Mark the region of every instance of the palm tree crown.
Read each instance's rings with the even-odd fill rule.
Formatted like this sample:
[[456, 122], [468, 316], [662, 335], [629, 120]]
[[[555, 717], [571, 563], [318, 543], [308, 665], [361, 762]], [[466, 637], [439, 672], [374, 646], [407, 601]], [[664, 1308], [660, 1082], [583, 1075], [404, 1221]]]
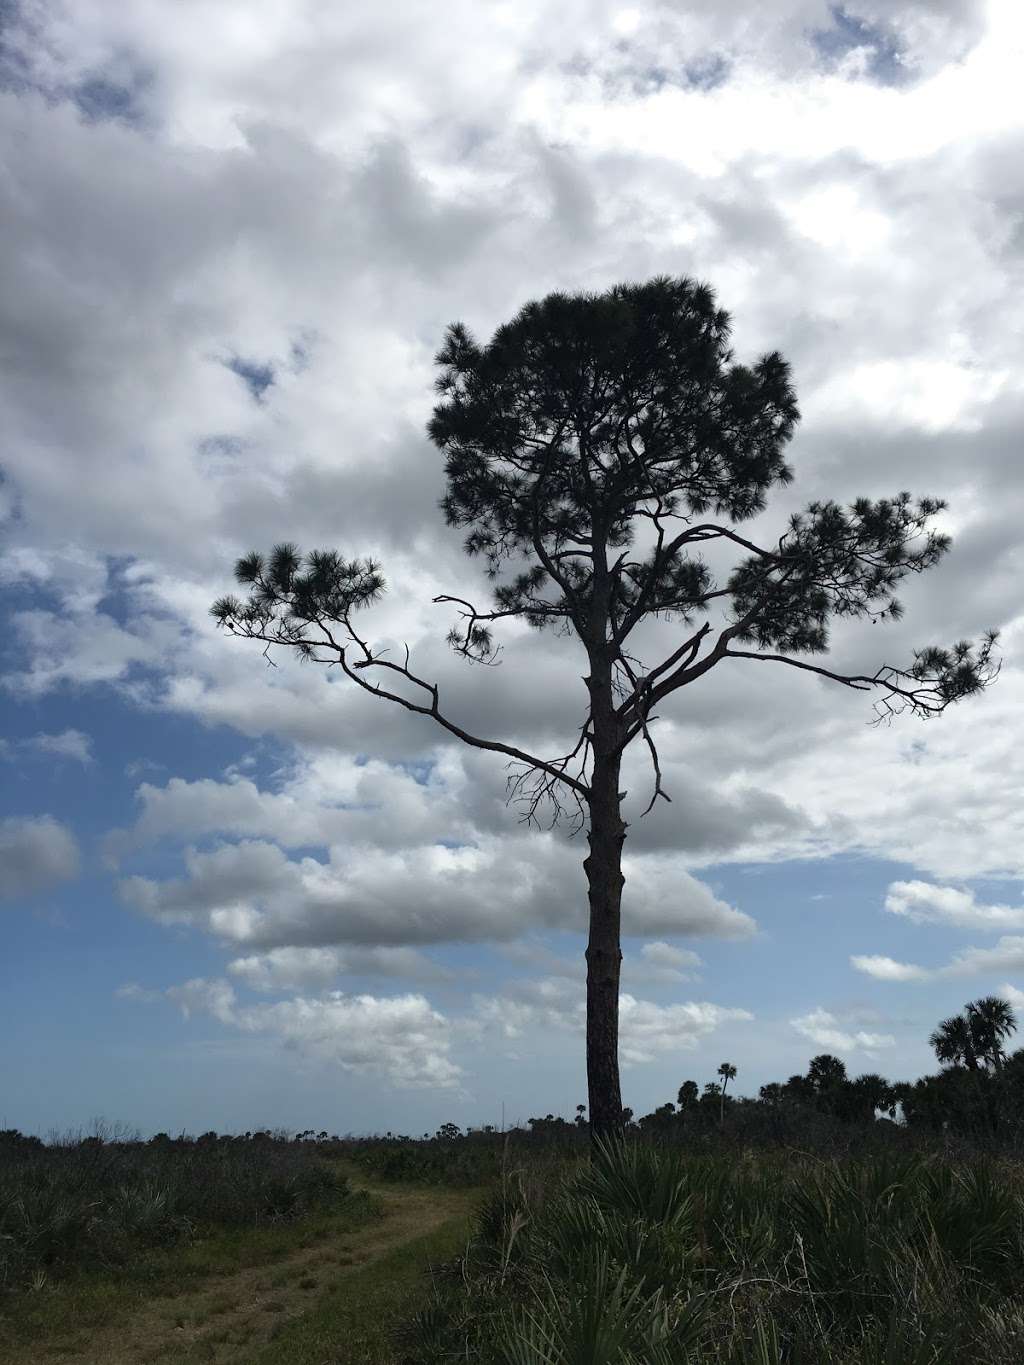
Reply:
[[962, 1065], [971, 1070], [979, 1070], [979, 1064], [993, 1070], [1001, 1069], [1005, 1059], [1004, 1043], [1017, 1028], [1017, 1019], [1012, 1006], [1003, 998], [988, 996], [968, 1003], [963, 1014], [944, 1019], [928, 1040], [941, 1064]]

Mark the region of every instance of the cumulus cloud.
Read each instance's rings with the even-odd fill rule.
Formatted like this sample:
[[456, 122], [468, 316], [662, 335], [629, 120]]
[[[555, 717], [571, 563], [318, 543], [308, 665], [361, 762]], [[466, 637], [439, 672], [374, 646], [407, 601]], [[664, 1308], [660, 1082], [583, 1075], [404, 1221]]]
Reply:
[[379, 998], [369, 995], [348, 995], [336, 990], [317, 997], [298, 996], [271, 1004], [241, 1005], [232, 986], [227, 980], [196, 978], [166, 990], [166, 996], [179, 1005], [185, 1017], [207, 1013], [221, 1023], [246, 1033], [265, 1035], [302, 1054], [355, 1073], [384, 1074], [397, 1087], [449, 1089], [457, 1085], [462, 1071], [449, 1057], [450, 1037], [448, 1021], [419, 994]]
[[227, 971], [251, 988], [262, 991], [279, 991], [287, 989], [325, 989], [343, 975], [402, 977], [423, 980], [451, 980], [454, 974], [422, 953], [406, 947], [352, 949], [280, 947], [265, 953], [236, 958], [228, 962]]
[[859, 1029], [851, 1031], [833, 1014], [819, 1006], [805, 1015], [790, 1020], [791, 1027], [816, 1046], [843, 1054], [860, 1050], [871, 1056], [878, 1050], [894, 1046], [896, 1042], [894, 1035], [874, 1033]]
[[628, 979], [671, 984], [694, 980], [703, 961], [695, 951], [680, 948], [661, 941], [653, 941], [641, 946], [639, 963], [634, 959], [626, 958], [626, 967]]
[[[161, 922], [197, 924], [232, 942], [263, 948], [341, 944], [391, 945], [511, 939], [533, 928], [580, 928], [585, 921], [586, 894], [577, 847], [537, 833], [515, 841], [481, 840], [477, 845], [454, 848], [439, 844], [392, 850], [364, 844], [351, 849], [333, 847], [326, 863], [311, 857], [290, 860], [278, 846], [248, 839], [204, 852], [191, 847], [184, 855], [188, 877], [161, 882], [137, 875], [120, 881], [121, 896], [131, 907]], [[718, 899], [673, 859], [624, 860], [628, 891], [624, 897], [624, 927], [628, 933], [667, 932], [736, 938], [753, 933], [753, 920]]]
[[1024, 1011], [1024, 991], [1008, 983], [1004, 983], [996, 988], [995, 994], [999, 997], [1004, 999], [1017, 1011]]
[[79, 852], [76, 839], [68, 828], [49, 815], [34, 817], [10, 817], [0, 821], [0, 899], [11, 899], [40, 892], [75, 877], [79, 869]]
[[[627, 753], [625, 932], [658, 941], [627, 957], [626, 972], [670, 984], [698, 964], [668, 958], [658, 945], [682, 935], [743, 939], [756, 924], [693, 877], [709, 864], [868, 855], [897, 860], [936, 880], [1024, 874], [1024, 744], [1024, 621], [1019, 612], [1023, 386], [1007, 357], [1024, 321], [1019, 288], [1023, 26], [1014, 0], [868, 0], [842, 9], [822, 0], [610, 7], [601, 0], [528, 0], [500, 7], [453, 0], [446, 27], [411, 0], [384, 7], [223, 3], [172, 17], [156, 0], [118, 6], [60, 2], [6, 15], [0, 149], [11, 191], [0, 280], [5, 432], [0, 583], [19, 592], [4, 685], [23, 700], [79, 687], [298, 749], [293, 770], [271, 790], [248, 777], [141, 784], [136, 822], [107, 842], [112, 862], [186, 843], [180, 876], [135, 865], [121, 887], [127, 904], [161, 922], [193, 924], [226, 944], [232, 981], [264, 990], [326, 991], [341, 972], [418, 975], [423, 944], [498, 941], [584, 924], [583, 842], [521, 833], [505, 803], [503, 759], [454, 749], [438, 730], [278, 654], [276, 670], [211, 627], [207, 605], [228, 588], [235, 554], [285, 538], [382, 557], [390, 591], [371, 615], [374, 643], [411, 657], [466, 728], [554, 756], [572, 746], [586, 701], [578, 643], [507, 626], [503, 666], [482, 675], [446, 650], [444, 591], [488, 598], [489, 586], [437, 512], [444, 470], [422, 433], [432, 402], [432, 357], [447, 322], [460, 316], [483, 338], [531, 297], [667, 272], [708, 278], [734, 316], [738, 359], [779, 347], [793, 363], [804, 420], [790, 451], [797, 478], [745, 532], [771, 542], [808, 500], [913, 493], [949, 496], [954, 554], [903, 592], [905, 622], [835, 629], [831, 665], [854, 672], [1005, 623], [1000, 683], [930, 726], [867, 730], [868, 699], [783, 666], [731, 660], [672, 699], [654, 725], [669, 795], [644, 819], [652, 772], [642, 745]], [[1016, 908], [903, 890], [901, 913], [971, 928], [1016, 929]], [[648, 667], [679, 644], [678, 625], [658, 620], [634, 639]], [[875, 955], [854, 964], [890, 980], [922, 979], [931, 970]], [[721, 579], [735, 558], [708, 551]]]
[[857, 955], [850, 957], [851, 965], [857, 970], [881, 980], [897, 981], [926, 980], [1012, 971], [1024, 971], [1024, 935], [1002, 935], [993, 948], [970, 946], [956, 951], [945, 965], [929, 968], [911, 963], [902, 963], [881, 955]]
[[[624, 1063], [644, 1063], [677, 1049], [693, 1050], [699, 1041], [728, 1021], [750, 1021], [754, 1016], [746, 1009], [722, 1006], [704, 1001], [661, 1005], [623, 992], [620, 996], [620, 1055]], [[553, 1028], [582, 1034], [585, 1028], [585, 1000], [581, 989], [567, 989], [565, 979], [549, 977], [510, 983], [503, 995], [491, 997], [475, 997], [475, 1008], [480, 1021], [512, 1040]]]
[[1024, 928], [1024, 906], [992, 905], [978, 904], [973, 892], [916, 881], [898, 881], [891, 884], [885, 900], [885, 910], [920, 923], [947, 923], [956, 927], [992, 929]]

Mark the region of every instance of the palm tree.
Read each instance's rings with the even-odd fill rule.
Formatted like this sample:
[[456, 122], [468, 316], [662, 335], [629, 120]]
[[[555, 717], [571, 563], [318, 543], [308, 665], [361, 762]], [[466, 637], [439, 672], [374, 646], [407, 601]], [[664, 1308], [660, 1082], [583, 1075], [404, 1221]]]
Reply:
[[699, 1098], [699, 1089], [697, 1083], [692, 1080], [685, 1080], [680, 1087], [677, 1096], [677, 1103], [680, 1110], [684, 1110], [696, 1104]]
[[732, 1064], [728, 1062], [723, 1062], [718, 1068], [717, 1073], [722, 1079], [720, 1099], [720, 1124], [724, 1123], [724, 1102], [726, 1090], [729, 1080], [735, 1078], [737, 1074], [737, 1068]]
[[862, 1121], [871, 1122], [875, 1119], [877, 1110], [881, 1109], [893, 1117], [895, 1112], [896, 1098], [888, 1081], [878, 1073], [864, 1073], [850, 1083], [850, 1097], [854, 1110]]
[[966, 1013], [975, 1045], [975, 1050], [993, 1070], [1001, 1070], [1005, 1059], [1003, 1044], [1017, 1028], [1017, 1020], [1012, 1006], [1002, 998], [989, 996], [967, 1004]]
[[975, 1072], [978, 1068], [978, 1039], [967, 1015], [956, 1015], [943, 1020], [929, 1038], [929, 1043], [932, 1047], [940, 1064], [962, 1065]]
[[811, 1059], [808, 1067], [807, 1078], [812, 1084], [816, 1092], [820, 1094], [835, 1088], [847, 1080], [846, 1066], [841, 1059], [831, 1054], [820, 1054]]

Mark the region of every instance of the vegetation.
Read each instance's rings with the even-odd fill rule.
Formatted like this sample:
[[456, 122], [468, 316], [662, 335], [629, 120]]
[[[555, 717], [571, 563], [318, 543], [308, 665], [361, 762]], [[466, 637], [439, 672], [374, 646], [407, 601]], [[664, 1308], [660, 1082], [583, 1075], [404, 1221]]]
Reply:
[[[907, 707], [926, 717], [988, 685], [998, 670], [989, 663], [997, 632], [988, 632], [977, 650], [968, 642], [917, 652], [910, 666], [844, 676], [807, 660], [828, 651], [831, 618], [896, 619], [903, 610], [892, 592], [905, 576], [936, 565], [951, 542], [926, 526], [946, 504], [934, 498], [857, 499], [847, 511], [831, 501], [811, 503], [774, 546], [759, 546], [731, 529], [764, 509], [768, 491], [794, 477], [782, 456], [799, 416], [787, 364], [776, 351], [749, 366], [733, 363], [729, 318], [708, 286], [685, 279], [659, 278], [594, 295], [557, 293], [527, 305], [482, 347], [461, 323], [451, 326], [437, 359], [439, 400], [428, 433], [445, 458], [447, 490], [441, 504], [449, 526], [467, 528], [466, 553], [485, 556], [490, 578], [512, 566], [489, 611], [447, 594], [461, 616], [448, 641], [467, 661], [497, 663], [491, 626], [511, 617], [576, 635], [588, 657], [586, 713], [573, 748], [549, 761], [501, 741], [471, 734], [443, 711], [438, 686], [386, 654], [374, 648], [354, 620], [385, 588], [376, 562], [282, 544], [267, 558], [256, 551], [239, 560], [234, 574], [249, 598], [223, 597], [211, 609], [218, 623], [231, 634], [293, 649], [304, 659], [330, 664], [367, 692], [428, 718], [467, 745], [502, 754], [522, 769], [509, 783], [529, 822], [548, 799], [557, 820], [571, 800], [580, 826], [588, 822], [587, 1071], [591, 1130], [616, 1133], [623, 1123], [618, 1060], [622, 848], [626, 834], [619, 779], [624, 751], [641, 738], [649, 751], [655, 776], [649, 811], [664, 792], [654, 735], [655, 707], [729, 658], [783, 663], [849, 687], [881, 693], [879, 719]], [[636, 655], [634, 635], [649, 618], [682, 621], [684, 638], [660, 661], [649, 665]], [[733, 545], [747, 555], [720, 589], [699, 554], [706, 543]], [[709, 645], [717, 605], [732, 612]]]
[[120, 1268], [144, 1250], [194, 1242], [214, 1230], [258, 1227], [300, 1220], [312, 1213], [342, 1206], [352, 1195], [346, 1178], [319, 1156], [316, 1146], [264, 1132], [228, 1137], [210, 1133], [195, 1138], [158, 1135], [146, 1143], [123, 1132], [100, 1130], [92, 1134], [58, 1138], [48, 1144], [14, 1130], [0, 1132], [0, 1291], [41, 1284], [75, 1270]]
[[48, 1354], [75, 1361], [108, 1358], [117, 1335], [119, 1360], [321, 1365], [328, 1360], [431, 1365], [462, 1359], [502, 1365], [933, 1365], [980, 1361], [1006, 1365], [1024, 1358], [1024, 1051], [1006, 1051], [1018, 1023], [1009, 1002], [987, 996], [938, 1026], [931, 1040], [943, 1069], [912, 1084], [872, 1073], [850, 1077], [841, 1058], [819, 1053], [801, 1074], [762, 1086], [756, 1099], [734, 1094], [739, 1068], [723, 1061], [705, 1086], [685, 1079], [672, 1101], [627, 1122], [622, 1137], [594, 1141], [581, 1104], [572, 1119], [550, 1114], [504, 1133], [443, 1123], [432, 1136], [341, 1137], [316, 1132], [138, 1139], [111, 1131], [45, 1143], [12, 1130], [0, 1136], [0, 1363]]
[[444, 1268], [432, 1302], [408, 1324], [402, 1337], [407, 1365], [470, 1359], [489, 1365], [629, 1365], [926, 1365], [970, 1361], [1007, 1365], [1024, 1358], [1024, 1173], [988, 1157], [960, 1163], [912, 1154], [821, 1160], [792, 1153], [701, 1157], [636, 1141], [600, 1143], [593, 1161], [558, 1179], [541, 1179], [529, 1166], [509, 1171], [480, 1214], [464, 1255]]

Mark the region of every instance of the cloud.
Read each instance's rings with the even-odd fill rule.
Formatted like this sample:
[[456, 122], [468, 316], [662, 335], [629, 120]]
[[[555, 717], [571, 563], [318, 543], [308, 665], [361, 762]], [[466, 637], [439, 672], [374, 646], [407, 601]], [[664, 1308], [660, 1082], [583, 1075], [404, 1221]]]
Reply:
[[452, 980], [453, 974], [418, 951], [403, 947], [340, 950], [331, 948], [311, 948], [281, 947], [266, 953], [232, 959], [227, 966], [228, 972], [251, 988], [262, 991], [279, 991], [289, 989], [325, 989], [343, 975], [402, 977], [420, 980]]
[[900, 981], [940, 979], [1009, 971], [1024, 971], [1024, 935], [1002, 935], [994, 947], [986, 948], [971, 946], [958, 950], [945, 965], [929, 969], [915, 964], [898, 962], [888, 957], [867, 955], [850, 957], [851, 965], [857, 970], [881, 980]]
[[115, 998], [143, 1003], [153, 1003], [163, 998], [163, 992], [145, 988], [135, 981], [123, 984], [115, 989], [114, 994]]
[[[645, 1063], [677, 1049], [690, 1050], [725, 1022], [751, 1020], [754, 1016], [746, 1009], [720, 1006], [706, 1001], [660, 1005], [623, 992], [620, 996], [619, 1019], [619, 1052], [624, 1063]], [[511, 982], [502, 996], [473, 998], [477, 1016], [484, 1025], [499, 1031], [506, 1039], [515, 1040], [553, 1028], [581, 1034], [585, 1031], [585, 1000], [581, 989], [569, 990], [561, 977]]]
[[860, 1051], [872, 1056], [877, 1050], [894, 1046], [896, 1042], [895, 1036], [858, 1030], [851, 1032], [843, 1028], [840, 1020], [833, 1014], [823, 1008], [819, 1007], [805, 1015], [790, 1020], [791, 1027], [818, 1047], [841, 1053]]
[[80, 869], [78, 845], [72, 832], [50, 815], [34, 817], [10, 817], [0, 821], [0, 899], [10, 899], [34, 894], [75, 877]]
[[447, 1019], [432, 1008], [422, 995], [414, 994], [380, 998], [369, 995], [348, 996], [337, 990], [315, 998], [300, 996], [270, 1004], [240, 1005], [230, 981], [196, 978], [168, 989], [165, 995], [178, 1004], [187, 1019], [195, 1014], [209, 1014], [221, 1023], [248, 1033], [265, 1035], [303, 1055], [357, 1073], [384, 1075], [397, 1087], [450, 1089], [457, 1086], [462, 1071], [448, 1056], [451, 1042]]
[[916, 881], [898, 881], [891, 884], [885, 902], [885, 910], [918, 923], [947, 923], [958, 927], [991, 929], [1024, 928], [1024, 907], [978, 904], [973, 892]]
[[626, 957], [625, 968], [629, 980], [660, 982], [671, 984], [694, 980], [702, 963], [700, 956], [691, 950], [677, 948], [662, 941], [645, 943], [640, 950], [640, 963], [634, 957]]
[[41, 754], [59, 758], [71, 759], [87, 766], [93, 762], [91, 737], [78, 730], [69, 728], [58, 734], [40, 733], [24, 741], [25, 747]]
[[995, 994], [999, 997], [1005, 999], [1017, 1012], [1024, 1012], [1024, 991], [1008, 983], [1004, 983], [996, 988]]
[[1024, 971], [1024, 936], [1001, 936], [993, 948], [968, 947], [955, 953], [950, 963], [935, 975], [950, 976], [970, 975], [988, 972], [1015, 971]]
[[902, 963], [884, 955], [854, 955], [849, 959], [855, 969], [880, 980], [898, 981], [923, 980], [932, 975], [927, 969], [910, 963]]
[[[654, 726], [669, 796], [645, 817], [651, 766], [642, 744], [627, 753], [625, 932], [664, 943], [684, 935], [743, 939], [757, 928], [746, 908], [720, 900], [694, 874], [711, 864], [876, 856], [940, 880], [1023, 873], [1024, 618], [1020, 618], [1023, 390], [1008, 356], [1021, 329], [1020, 6], [951, 0], [830, 5], [824, 0], [609, 7], [592, 0], [489, 6], [454, 0], [441, 26], [423, 5], [261, 7], [224, 0], [199, 22], [150, 3], [106, 7], [58, 0], [6, 25], [0, 151], [11, 193], [0, 279], [5, 513], [0, 580], [18, 593], [3, 684], [21, 699], [84, 691], [294, 749], [293, 768], [272, 782], [195, 780], [140, 785], [136, 822], [108, 842], [111, 859], [139, 858], [121, 888], [128, 904], [162, 922], [192, 924], [224, 945], [231, 983], [316, 995], [345, 971], [418, 975], [425, 944], [501, 941], [584, 926], [583, 841], [522, 833], [505, 804], [504, 759], [451, 746], [443, 732], [311, 669], [219, 636], [206, 615], [239, 553], [283, 539], [382, 557], [390, 591], [366, 619], [373, 641], [398, 659], [403, 644], [466, 728], [554, 756], [572, 747], [586, 704], [579, 642], [502, 626], [503, 666], [482, 674], [446, 650], [444, 591], [488, 599], [490, 586], [438, 511], [444, 465], [425, 437], [435, 353], [447, 321], [462, 317], [483, 340], [530, 298], [671, 272], [708, 278], [733, 316], [739, 360], [779, 347], [793, 364], [804, 420], [790, 451], [796, 478], [745, 531], [770, 543], [811, 498], [889, 495], [901, 487], [949, 497], [954, 553], [906, 587], [904, 623], [838, 623], [830, 664], [856, 673], [911, 658], [913, 649], [1007, 623], [1000, 683], [931, 726], [868, 730], [869, 699], [787, 667], [731, 659], [671, 699]], [[929, 899], [907, 905], [939, 922], [1012, 930], [1016, 909]], [[626, 974], [671, 985], [694, 965], [642, 950], [627, 957]], [[679, 623], [653, 621], [632, 641], [647, 668], [679, 644]], [[909, 981], [930, 970], [867, 955], [877, 974]], [[735, 559], [707, 548], [720, 582]]]
[[[535, 832], [518, 840], [481, 839], [473, 846], [420, 845], [396, 850], [361, 844], [350, 849], [332, 846], [327, 863], [308, 856], [294, 861], [275, 845], [256, 839], [221, 845], [206, 853], [191, 847], [185, 853], [186, 877], [162, 882], [136, 875], [119, 881], [124, 902], [159, 922], [195, 924], [232, 943], [262, 948], [356, 944], [386, 946], [511, 939], [532, 928], [581, 928], [585, 923], [586, 894], [578, 847]], [[626, 933], [664, 932], [732, 938], [748, 936], [755, 927], [749, 916], [728, 906], [682, 870], [677, 859], [660, 858], [624, 860], [628, 890], [623, 900]]]
[[87, 766], [93, 762], [91, 736], [69, 727], [60, 733], [52, 734], [43, 732], [14, 741], [0, 740], [0, 758], [13, 760], [16, 754], [29, 757], [36, 756], [70, 759]]

